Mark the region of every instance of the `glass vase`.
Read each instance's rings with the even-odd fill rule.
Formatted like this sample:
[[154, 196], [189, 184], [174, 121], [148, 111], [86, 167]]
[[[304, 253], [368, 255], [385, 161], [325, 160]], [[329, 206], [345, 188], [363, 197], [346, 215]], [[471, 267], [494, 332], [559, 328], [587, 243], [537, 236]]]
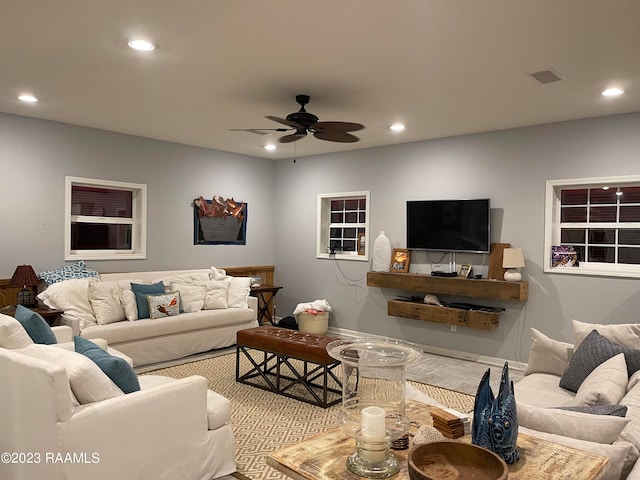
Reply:
[[391, 443], [407, 433], [410, 421], [405, 414], [406, 365], [420, 357], [421, 351], [413, 345], [405, 342], [383, 339], [357, 339], [355, 340], [337, 340], [327, 345], [328, 354], [342, 362], [343, 399], [339, 419], [342, 429], [356, 440], [356, 451], [347, 458], [346, 467], [351, 473], [368, 478], [389, 478], [400, 471], [400, 463], [390, 450]]

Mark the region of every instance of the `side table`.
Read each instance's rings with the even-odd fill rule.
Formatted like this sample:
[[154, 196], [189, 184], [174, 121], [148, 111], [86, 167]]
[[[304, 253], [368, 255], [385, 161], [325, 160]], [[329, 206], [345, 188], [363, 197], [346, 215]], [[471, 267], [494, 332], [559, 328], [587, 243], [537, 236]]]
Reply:
[[[65, 312], [62, 310], [52, 309], [41, 303], [39, 303], [35, 306], [30, 307], [26, 307], [42, 316], [45, 321], [52, 327], [57, 317]], [[10, 305], [0, 309], [0, 313], [11, 316], [14, 316], [16, 311], [17, 305]]]
[[257, 317], [259, 324], [269, 323], [269, 324], [274, 325], [273, 304], [274, 298], [279, 290], [284, 288], [280, 286], [266, 285], [260, 285], [262, 286], [252, 287], [250, 293], [251, 296], [257, 297], [258, 301], [258, 312]]

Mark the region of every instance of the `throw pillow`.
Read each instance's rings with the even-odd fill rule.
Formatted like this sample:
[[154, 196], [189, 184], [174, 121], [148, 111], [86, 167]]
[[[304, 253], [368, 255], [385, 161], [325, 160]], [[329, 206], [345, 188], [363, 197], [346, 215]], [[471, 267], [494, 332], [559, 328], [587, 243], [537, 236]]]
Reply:
[[582, 383], [591, 372], [600, 364], [618, 354], [623, 352], [622, 347], [600, 335], [596, 330], [593, 330], [585, 339], [575, 351], [567, 367], [563, 373], [560, 380], [559, 386], [576, 393]]
[[128, 289], [123, 289], [121, 292], [121, 302], [123, 306], [127, 320], [134, 321], [138, 319], [138, 312], [137, 307], [136, 296], [130, 288]]
[[166, 289], [171, 289], [170, 285], [173, 283], [177, 283], [185, 285], [197, 284], [208, 281], [209, 277], [208, 270], [203, 272], [195, 272], [177, 275], [163, 279], [164, 284]]
[[594, 324], [584, 323], [576, 320], [572, 320], [572, 326], [574, 338], [574, 347], [577, 348], [592, 330], [597, 330], [599, 334], [620, 345], [632, 349], [640, 349], [640, 324]]
[[568, 343], [555, 340], [548, 337], [536, 329], [531, 327], [530, 333], [532, 341], [532, 345], [530, 350], [529, 359], [524, 375], [528, 375], [532, 373], [549, 373], [561, 376], [566, 368], [573, 353], [573, 346]]
[[162, 281], [152, 284], [145, 284], [131, 283], [131, 288], [135, 295], [138, 314], [138, 319], [150, 318], [149, 306], [147, 298], [147, 295], [160, 294], [165, 293], [164, 285]]
[[554, 407], [558, 409], [571, 411], [591, 414], [594, 415], [608, 415], [612, 416], [625, 417], [628, 410], [628, 407], [624, 405], [593, 405], [591, 406], [566, 406]]
[[248, 308], [248, 298], [250, 293], [251, 277], [229, 277], [229, 287], [227, 299], [229, 308]]
[[18, 320], [11, 316], [0, 314], [0, 347], [10, 349], [24, 348], [34, 343]]
[[627, 369], [624, 354], [621, 353], [604, 362], [598, 366], [587, 376], [578, 389], [574, 398], [568, 405], [580, 406], [601, 405], [610, 405], [619, 403], [625, 394], [628, 381]]
[[126, 318], [124, 309], [120, 300], [120, 286], [118, 282], [110, 282], [90, 281], [88, 288], [89, 299], [98, 324], [107, 324], [123, 320]]
[[38, 278], [42, 279], [49, 285], [66, 280], [75, 279], [95, 277], [99, 276], [98, 272], [87, 267], [84, 261], [78, 261], [78, 262], [53, 270], [41, 272], [37, 274]]
[[41, 315], [21, 305], [17, 305], [15, 315], [16, 320], [21, 324], [34, 343], [51, 345], [57, 343], [57, 340], [51, 328]]
[[632, 420], [629, 418], [605, 416], [552, 408], [544, 408], [531, 405], [521, 402], [517, 402], [517, 414], [519, 426], [529, 428], [540, 431], [598, 443], [609, 444], [616, 440], [624, 428]]
[[227, 278], [228, 278], [225, 270], [224, 269], [220, 269], [214, 266], [210, 267], [209, 277], [213, 280], [223, 280]]
[[150, 318], [155, 319], [170, 316], [174, 316], [180, 313], [180, 292], [171, 292], [164, 294], [153, 294], [147, 295], [148, 307], [150, 314]]
[[126, 394], [140, 390], [140, 385], [137, 377], [132, 367], [123, 358], [114, 356], [110, 354], [91, 341], [79, 336], [74, 336], [74, 343], [75, 351], [85, 356], [94, 362], [122, 391]]
[[76, 352], [39, 344], [33, 344], [21, 350], [22, 353], [45, 360], [53, 364], [64, 367], [69, 377], [70, 387], [80, 404], [86, 404], [124, 395], [118, 386], [91, 360], [83, 355]]
[[88, 292], [89, 278], [60, 281], [49, 286], [42, 292], [37, 297], [49, 307], [55, 309], [63, 310], [65, 318], [75, 319], [79, 321], [81, 329], [97, 323], [89, 298]]
[[215, 309], [224, 309], [229, 308], [228, 297], [230, 283], [230, 279], [224, 280], [212, 280], [204, 283], [205, 290], [204, 301], [204, 309], [208, 310]]
[[[198, 285], [175, 283], [171, 282], [170, 287], [170, 291], [179, 291], [182, 304], [183, 311], [187, 313], [199, 311], [204, 308], [205, 288], [203, 285]], [[226, 294], [225, 296], [225, 302], [226, 300]]]

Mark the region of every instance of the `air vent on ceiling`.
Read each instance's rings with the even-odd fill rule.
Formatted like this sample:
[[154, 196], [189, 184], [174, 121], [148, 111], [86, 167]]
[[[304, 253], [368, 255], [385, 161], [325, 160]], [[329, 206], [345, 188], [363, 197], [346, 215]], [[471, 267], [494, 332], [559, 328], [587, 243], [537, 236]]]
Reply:
[[560, 75], [552, 70], [545, 70], [532, 73], [529, 75], [540, 83], [545, 84], [554, 82], [566, 79]]

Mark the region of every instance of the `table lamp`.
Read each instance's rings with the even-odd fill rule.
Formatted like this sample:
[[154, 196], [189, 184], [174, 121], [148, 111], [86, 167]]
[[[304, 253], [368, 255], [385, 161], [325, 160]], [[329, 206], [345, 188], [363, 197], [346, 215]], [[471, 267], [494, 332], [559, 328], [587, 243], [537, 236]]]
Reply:
[[504, 280], [513, 282], [520, 281], [522, 277], [519, 269], [525, 266], [522, 248], [506, 248], [503, 252], [503, 268], [508, 269], [504, 274]]
[[33, 287], [38, 285], [40, 281], [33, 269], [31, 265], [19, 265], [16, 269], [9, 283], [10, 286], [22, 286], [23, 288], [17, 294], [17, 304], [29, 307], [36, 305], [36, 294], [33, 289]]

